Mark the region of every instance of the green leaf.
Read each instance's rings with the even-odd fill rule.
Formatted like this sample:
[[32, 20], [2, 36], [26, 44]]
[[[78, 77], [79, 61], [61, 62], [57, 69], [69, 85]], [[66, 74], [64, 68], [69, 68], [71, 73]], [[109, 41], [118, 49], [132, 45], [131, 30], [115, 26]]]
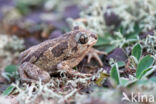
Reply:
[[149, 80], [138, 80], [137, 83], [138, 85], [142, 84], [140, 85], [144, 85], [150, 82], [149, 81]]
[[152, 69], [153, 68], [148, 68], [146, 69], [142, 72], [138, 78], [141, 79], [146, 73]]
[[135, 58], [139, 61], [140, 58], [142, 54], [142, 49], [140, 44], [136, 44], [133, 49], [132, 51], [132, 55], [135, 57], [137, 57]]
[[149, 79], [149, 80], [156, 83], [156, 76]]
[[108, 53], [112, 51], [116, 48], [114, 45], [108, 45], [104, 47], [103, 47], [105, 52]]
[[137, 79], [130, 79], [132, 80], [124, 78], [120, 78], [120, 85], [125, 87], [129, 87], [128, 86], [137, 82]]
[[112, 36], [113, 35], [109, 33], [105, 33], [101, 35], [98, 35], [98, 40], [94, 46], [94, 48], [102, 50], [108, 53], [112, 51], [112, 50], [116, 48], [116, 46], [111, 44], [111, 40], [112, 42], [114, 40]]
[[17, 66], [15, 65], [9, 65], [5, 68], [4, 72], [5, 76], [4, 74], [5, 77], [9, 82], [13, 79], [17, 79], [19, 76], [18, 77]]
[[141, 74], [139, 77], [139, 79], [140, 79], [147, 76], [151, 74], [155, 71], [155, 68], [150, 68], [152, 67], [145, 69]]
[[112, 79], [117, 83], [115, 84], [120, 84], [120, 76], [118, 68], [118, 65], [116, 64], [112, 67], [110, 75]]
[[137, 79], [141, 78], [141, 75], [143, 72], [144, 71], [150, 67], [154, 62], [154, 58], [149, 55], [148, 55], [144, 57], [143, 57], [139, 63], [137, 67], [136, 74], [136, 78], [139, 78]]
[[29, 14], [27, 13], [31, 11], [30, 10], [27, 4], [19, 3], [17, 3], [16, 7], [19, 12], [24, 15]]
[[102, 50], [107, 53], [111, 52], [116, 48], [115, 45], [111, 45], [107, 44], [107, 45], [98, 46], [94, 46], [94, 48], [101, 50]]
[[137, 81], [137, 84], [143, 84], [141, 85], [149, 84], [149, 82], [156, 83], [156, 77], [155, 76], [151, 78], [146, 80], [142, 80], [142, 79]]
[[129, 80], [125, 78], [121, 78], [120, 81], [120, 85], [122, 86], [126, 86], [129, 81]]
[[127, 40], [132, 40], [136, 41], [140, 39], [139, 38], [137, 34], [131, 34], [127, 36], [126, 37]]
[[15, 87], [11, 85], [12, 86], [10, 86], [6, 89], [4, 91], [2, 94], [2, 95], [7, 96], [13, 91]]
[[110, 44], [110, 41], [113, 40], [112, 37], [113, 36], [109, 33], [104, 33], [104, 35], [98, 35], [98, 40], [94, 46], [101, 46]]
[[15, 65], [9, 65], [5, 68], [5, 72], [12, 74], [16, 72], [17, 70], [17, 66]]
[[125, 62], [123, 61], [118, 61], [117, 63], [119, 68], [125, 66]]

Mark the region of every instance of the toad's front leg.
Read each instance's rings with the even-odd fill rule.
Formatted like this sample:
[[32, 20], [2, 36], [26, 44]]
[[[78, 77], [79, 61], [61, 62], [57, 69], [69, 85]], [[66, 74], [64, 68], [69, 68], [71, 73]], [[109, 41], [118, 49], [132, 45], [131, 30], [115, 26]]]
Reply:
[[91, 77], [91, 74], [87, 74], [81, 73], [75, 70], [70, 67], [69, 66], [66, 62], [63, 62], [57, 65], [57, 69], [61, 70], [65, 70], [63, 71], [67, 72], [68, 75], [74, 77], [75, 76], [84, 78], [85, 77]]
[[100, 58], [99, 55], [106, 55], [108, 54], [102, 51], [97, 50], [93, 48], [89, 51], [88, 56], [88, 61], [86, 62], [90, 63], [91, 59], [91, 58], [95, 58], [101, 67], [102, 65], [103, 67], [103, 63]]
[[41, 81], [46, 83], [47, 82], [50, 80], [50, 76], [48, 72], [42, 70], [38, 67], [36, 65], [32, 64], [29, 62], [23, 62], [25, 63], [21, 64], [18, 70], [20, 77], [22, 82], [28, 82], [26, 83], [38, 81], [41, 80]]

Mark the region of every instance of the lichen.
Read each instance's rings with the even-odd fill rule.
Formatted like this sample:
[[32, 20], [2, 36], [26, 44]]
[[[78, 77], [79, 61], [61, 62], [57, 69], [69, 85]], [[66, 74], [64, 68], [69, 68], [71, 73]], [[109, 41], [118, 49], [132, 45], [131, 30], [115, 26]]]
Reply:
[[[140, 28], [144, 31], [150, 30], [156, 27], [156, 19], [155, 21], [156, 12], [155, 14], [156, 8], [156, 4], [154, 0], [129, 0], [131, 1], [123, 0], [117, 0], [119, 1], [113, 0], [95, 0], [91, 1], [87, 0], [83, 0], [81, 3], [87, 7], [88, 7], [87, 9], [82, 11], [81, 14], [81, 18], [86, 20], [84, 21], [86, 22], [82, 21], [69, 19], [70, 23], [71, 21], [72, 26], [77, 24], [92, 30], [100, 35], [102, 35], [106, 32], [115, 27], [113, 26], [107, 26], [104, 17], [105, 13], [107, 13], [112, 19], [111, 14], [113, 13], [119, 17], [121, 21], [120, 26], [122, 26], [126, 31], [125, 33], [135, 32], [134, 27], [137, 23], [139, 25], [139, 29]], [[118, 18], [113, 18], [116, 19]]]
[[147, 38], [141, 41], [143, 44], [143, 48], [147, 49], [147, 52], [153, 55], [155, 55], [156, 53], [156, 31], [154, 31], [154, 35], [149, 35], [146, 37]]
[[5, 34], [0, 34], [0, 58], [3, 59], [1, 63], [2, 63], [2, 66], [0, 66], [1, 67], [3, 67], [7, 65], [11, 64], [11, 63], [13, 60], [13, 58], [18, 57], [20, 50], [24, 49], [24, 40], [17, 38], [19, 37], [13, 36], [9, 36]]
[[[42, 103], [48, 102], [46, 101], [49, 99], [50, 99], [54, 101], [54, 103], [58, 104], [63, 103], [67, 100], [74, 97], [75, 95], [75, 94], [79, 93], [77, 87], [81, 84], [83, 86], [87, 86], [90, 82], [90, 78], [76, 78], [70, 79], [65, 76], [64, 76], [60, 78], [51, 78], [51, 80], [47, 83], [46, 84], [41, 82], [41, 80], [31, 84], [31, 85], [25, 83], [24, 85], [23, 83], [21, 87], [18, 80], [16, 83], [11, 84], [16, 88], [15, 92], [17, 93], [17, 92], [19, 93], [16, 98], [17, 101], [21, 104], [28, 104], [34, 102], [41, 104], [40, 100], [42, 101]], [[39, 101], [37, 101], [38, 97], [40, 99]]]

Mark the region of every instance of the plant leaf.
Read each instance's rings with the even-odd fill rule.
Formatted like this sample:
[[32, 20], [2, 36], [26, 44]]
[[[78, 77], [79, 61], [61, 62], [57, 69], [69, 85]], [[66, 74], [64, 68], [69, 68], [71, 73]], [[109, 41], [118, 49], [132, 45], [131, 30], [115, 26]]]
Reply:
[[94, 46], [101, 46], [110, 44], [110, 42], [112, 39], [111, 35], [112, 36], [110, 33], [106, 33], [103, 35], [98, 35], [98, 40]]
[[153, 77], [149, 79], [149, 80], [156, 83], [156, 76]]
[[2, 95], [7, 96], [13, 91], [15, 87], [11, 85], [6, 89], [5, 89], [3, 93], [2, 94]]
[[141, 74], [139, 77], [139, 79], [140, 79], [149, 75], [155, 71], [155, 69], [150, 67], [150, 68], [145, 69]]
[[102, 82], [104, 79], [109, 77], [110, 76], [106, 73], [102, 72], [101, 71], [100, 76], [96, 81], [96, 83], [98, 86], [102, 86]]
[[149, 55], [148, 55], [144, 57], [143, 57], [139, 63], [137, 67], [136, 74], [136, 78], [138, 78], [139, 79], [143, 71], [149, 68], [154, 62], [154, 58]]
[[125, 78], [121, 78], [120, 81], [121, 82], [120, 85], [122, 86], [126, 86], [126, 85], [129, 81], [129, 80]]
[[17, 71], [17, 66], [15, 65], [9, 65], [5, 68], [5, 72], [12, 74], [13, 73]]
[[116, 64], [112, 67], [110, 75], [112, 79], [117, 83], [115, 84], [120, 84], [120, 76], [118, 68], [118, 65]]
[[135, 57], [137, 57], [135, 58], [139, 61], [140, 58], [142, 53], [142, 49], [140, 44], [136, 44], [133, 49], [132, 51], [132, 55]]
[[123, 61], [118, 61], [117, 63], [119, 68], [125, 66], [125, 62]]
[[128, 86], [137, 82], [137, 79], [130, 79], [132, 80], [124, 78], [120, 78], [120, 83], [121, 81], [120, 85], [125, 87], [129, 87]]

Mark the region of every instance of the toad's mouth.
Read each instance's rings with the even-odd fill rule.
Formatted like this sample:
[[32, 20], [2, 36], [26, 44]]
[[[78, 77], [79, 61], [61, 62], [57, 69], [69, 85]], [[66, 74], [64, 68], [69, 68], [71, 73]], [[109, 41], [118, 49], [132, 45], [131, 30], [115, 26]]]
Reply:
[[92, 45], [96, 44], [97, 40], [97, 35], [95, 34], [91, 34], [91, 38], [89, 44]]

